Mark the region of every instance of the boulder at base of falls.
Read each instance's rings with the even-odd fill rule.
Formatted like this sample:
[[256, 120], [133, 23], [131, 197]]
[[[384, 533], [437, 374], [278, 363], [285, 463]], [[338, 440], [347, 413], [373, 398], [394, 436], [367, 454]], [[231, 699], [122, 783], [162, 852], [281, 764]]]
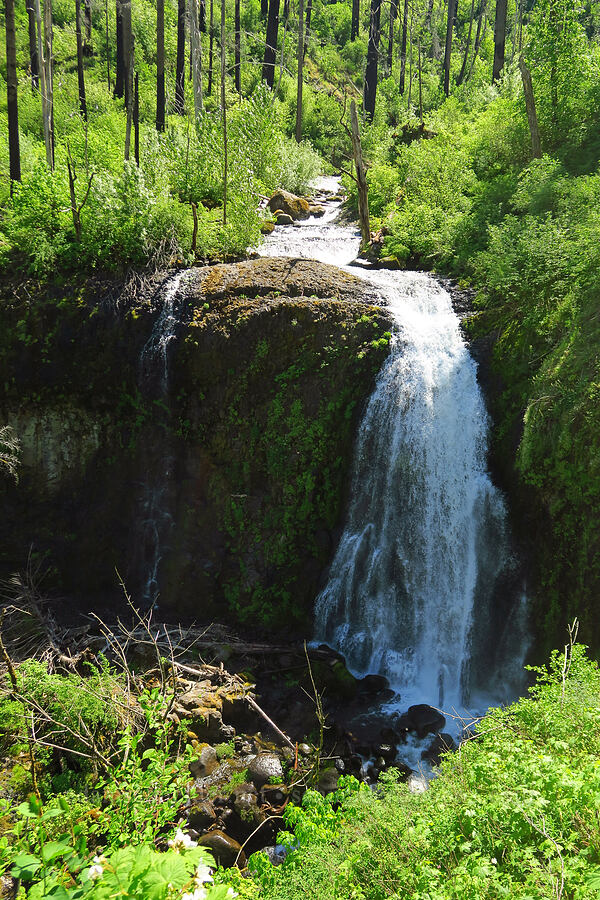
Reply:
[[283, 778], [283, 771], [280, 759], [275, 753], [264, 752], [258, 754], [252, 761], [248, 768], [248, 775], [250, 779], [257, 788], [260, 788], [272, 779], [279, 781]]
[[292, 219], [305, 219], [309, 217], [310, 213], [310, 205], [308, 201], [289, 192], [283, 190], [279, 190], [274, 193], [270, 199], [268, 205], [271, 211], [274, 212], [278, 210], [292, 217]]
[[430, 733], [435, 734], [440, 731], [445, 726], [446, 722], [445, 717], [436, 709], [426, 704], [419, 704], [409, 707], [408, 711], [398, 718], [395, 722], [395, 730], [401, 735], [409, 731], [416, 732], [417, 736], [421, 739]]
[[247, 863], [246, 857], [239, 843], [219, 829], [215, 829], [200, 838], [198, 842], [199, 845], [211, 851], [214, 856], [217, 863], [225, 868], [231, 867], [237, 864], [239, 868], [245, 868]]
[[293, 217], [287, 213], [280, 211], [275, 211], [276, 220], [276, 224], [280, 226], [287, 225], [293, 225], [294, 221]]
[[437, 734], [429, 746], [421, 753], [421, 759], [426, 760], [433, 766], [439, 766], [441, 761], [441, 755], [447, 752], [453, 751], [457, 749], [456, 743], [451, 735], [442, 732]]

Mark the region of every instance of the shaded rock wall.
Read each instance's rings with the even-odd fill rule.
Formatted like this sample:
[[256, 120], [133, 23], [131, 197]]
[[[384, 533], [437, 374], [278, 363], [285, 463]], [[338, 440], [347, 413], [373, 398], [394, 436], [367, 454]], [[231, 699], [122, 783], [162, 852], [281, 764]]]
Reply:
[[148, 571], [158, 563], [159, 605], [201, 620], [215, 619], [281, 626], [307, 624], [322, 573], [331, 556], [342, 511], [347, 473], [358, 416], [388, 349], [390, 323], [363, 283], [331, 267], [305, 261], [260, 260], [190, 271], [183, 279], [174, 306], [178, 323], [168, 349], [169, 380], [166, 392], [158, 373], [139, 363], [156, 321], [170, 276], [159, 277], [140, 297], [101, 299], [97, 292], [67, 290], [35, 299], [6, 296], [0, 306], [0, 421], [12, 423], [24, 446], [19, 485], [1, 479], [0, 499], [3, 528], [0, 563], [3, 574], [24, 567], [30, 547], [47, 572], [44, 587], [88, 608], [114, 602], [119, 596], [116, 567], [139, 602], [148, 588]]

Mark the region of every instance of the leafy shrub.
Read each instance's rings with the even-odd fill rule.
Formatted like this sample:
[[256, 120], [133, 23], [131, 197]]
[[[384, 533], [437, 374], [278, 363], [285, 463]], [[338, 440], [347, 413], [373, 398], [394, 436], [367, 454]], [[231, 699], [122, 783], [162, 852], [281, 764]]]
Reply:
[[252, 856], [250, 865], [264, 897], [282, 900], [304, 897], [373, 900], [408, 896], [417, 900], [479, 900], [505, 897], [539, 900], [558, 895], [584, 899], [594, 895], [592, 887], [600, 872], [600, 831], [596, 810], [600, 787], [600, 675], [597, 664], [587, 658], [583, 647], [575, 645], [563, 653], [553, 653], [548, 667], [536, 669], [537, 682], [528, 696], [506, 709], [494, 709], [477, 725], [477, 738], [464, 743], [458, 753], [445, 754], [439, 777], [432, 781], [426, 794], [411, 794], [392, 772], [384, 777], [379, 791], [373, 792], [345, 783], [341, 793], [329, 799], [308, 791], [302, 808], [288, 808], [285, 819], [295, 827], [294, 835], [280, 836], [290, 849], [283, 865], [274, 869], [261, 854]]

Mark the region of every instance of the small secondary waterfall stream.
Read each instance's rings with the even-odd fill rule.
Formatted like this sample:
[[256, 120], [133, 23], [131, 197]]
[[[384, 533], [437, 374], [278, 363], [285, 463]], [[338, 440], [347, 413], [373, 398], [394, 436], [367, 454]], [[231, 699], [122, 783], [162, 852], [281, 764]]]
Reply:
[[[147, 470], [141, 486], [136, 544], [137, 552], [142, 558], [137, 568], [146, 574], [141, 596], [145, 608], [155, 606], [159, 593], [159, 567], [173, 520], [171, 511], [175, 462], [175, 456], [168, 438], [169, 428], [165, 427], [165, 444], [156, 450], [151, 445], [148, 450]], [[166, 427], [169, 415], [170, 347], [175, 338], [180, 321], [176, 308], [177, 297], [187, 274], [183, 269], [170, 277], [164, 289], [160, 311], [151, 334], [140, 355], [140, 385], [143, 391], [149, 384], [153, 391], [155, 416], [163, 419]]]
[[[341, 651], [354, 674], [383, 673], [399, 696], [402, 707], [422, 702], [457, 710], [514, 695], [526, 648], [525, 602], [514, 584], [514, 569], [505, 506], [486, 469], [488, 417], [476, 377], [476, 366], [464, 341], [448, 292], [432, 277], [422, 273], [349, 269], [375, 286], [396, 323], [391, 350], [366, 409], [357, 439], [346, 523], [325, 586], [315, 604], [315, 638]], [[323, 220], [276, 229], [261, 248], [262, 255], [302, 256], [346, 267], [356, 256], [360, 240], [354, 228], [334, 224], [339, 204], [331, 204]], [[336, 191], [336, 180], [321, 180], [320, 187]]]

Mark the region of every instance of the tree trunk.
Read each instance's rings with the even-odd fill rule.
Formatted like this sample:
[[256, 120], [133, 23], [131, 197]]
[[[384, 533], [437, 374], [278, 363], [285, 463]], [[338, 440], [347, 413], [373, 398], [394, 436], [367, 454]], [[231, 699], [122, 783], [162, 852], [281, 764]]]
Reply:
[[36, 23], [38, 58], [40, 66], [40, 92], [42, 112], [42, 120], [47, 163], [50, 168], [53, 168], [52, 138], [51, 134], [50, 121], [46, 83], [47, 70], [46, 63], [44, 56], [44, 47], [42, 37], [42, 18], [40, 4], [40, 0], [34, 0], [34, 6]]
[[123, 98], [124, 94], [124, 74], [125, 68], [124, 59], [123, 36], [123, 6], [124, 0], [116, 0], [116, 70], [114, 94], [115, 98]]
[[136, 164], [139, 168], [140, 161], [139, 120], [139, 76], [136, 71], [135, 76], [134, 91], [133, 114], [134, 138], [134, 156]]
[[369, 244], [371, 238], [368, 201], [368, 186], [366, 180], [366, 171], [363, 161], [356, 104], [352, 99], [350, 106], [352, 143], [356, 174], [356, 178], [358, 190], [358, 199], [359, 217], [362, 241], [363, 245]]
[[445, 95], [449, 97], [451, 55], [452, 51], [453, 28], [456, 5], [456, 0], [448, 0], [446, 37], [443, 73], [443, 87]]
[[209, 11], [209, 57], [208, 80], [207, 93], [210, 97], [212, 93], [213, 77], [213, 53], [214, 31], [214, 0], [210, 0]]
[[195, 119], [198, 121], [202, 112], [203, 106], [202, 77], [202, 48], [199, 27], [198, 8], [198, 4], [197, 0], [191, 0], [191, 7], [190, 11], [191, 15], [190, 27], [191, 45], [191, 58]]
[[92, 40], [92, 15], [91, 0], [85, 0], [84, 5], [85, 39], [83, 43], [83, 51], [84, 55], [88, 56], [92, 55], [93, 51], [91, 42]]
[[399, 89], [400, 95], [404, 95], [405, 85], [406, 61], [407, 35], [408, 31], [408, 0], [405, 0], [404, 5], [403, 14], [402, 31], [401, 44], [400, 59], [401, 63], [400, 74]]
[[495, 83], [499, 78], [504, 65], [507, 10], [507, 0], [497, 0], [496, 5], [494, 32], [494, 53], [492, 83]]
[[123, 39], [125, 66], [124, 74], [125, 98], [125, 102], [127, 114], [125, 144], [125, 160], [129, 160], [130, 154], [131, 131], [133, 122], [134, 92], [134, 46], [132, 30], [131, 5], [131, 0], [126, 0], [123, 4]]
[[175, 103], [175, 111], [180, 115], [184, 114], [185, 96], [185, 29], [186, 7], [186, 0], [178, 0], [177, 39], [176, 64]]
[[268, 13], [268, 0], [261, 0], [261, 16], [263, 19], [267, 19]]
[[423, 103], [422, 80], [422, 58], [420, 38], [419, 37], [418, 50], [418, 68], [419, 90], [419, 116], [421, 125], [422, 127], [424, 123], [423, 114]]
[[37, 46], [36, 25], [35, 14], [33, 6], [33, 0], [28, 0], [27, 6], [28, 20], [29, 51], [30, 59], [30, 67], [32, 83], [32, 91], [39, 89], [39, 63]]
[[226, 32], [225, 25], [225, 0], [221, 0], [220, 44], [221, 78], [221, 98], [223, 133], [223, 225], [227, 225], [227, 199], [228, 177], [228, 158], [227, 135], [226, 96], [226, 82], [225, 84], [226, 72], [225, 43]]
[[80, 110], [84, 120], [87, 121], [87, 110], [84, 73], [83, 60], [83, 43], [81, 25], [81, 0], [75, 0], [76, 24], [77, 71], [78, 75], [78, 89]]
[[45, 76], [46, 111], [48, 139], [46, 146], [47, 161], [52, 171], [54, 171], [54, 159], [55, 155], [54, 130], [53, 85], [53, 35], [52, 12], [52, 0], [45, 0], [44, 7], [44, 44], [43, 57], [46, 71]]
[[234, 7], [234, 81], [236, 91], [241, 95], [241, 33], [240, 10], [240, 0], [235, 0]]
[[466, 77], [467, 82], [470, 79], [476, 58], [477, 58], [482, 38], [482, 26], [484, 22], [486, 7], [486, 0], [482, 0], [481, 7], [478, 19], [478, 22], [475, 40], [473, 56], [469, 67], [469, 71]]
[[280, 0], [269, 0], [269, 6], [267, 24], [265, 52], [264, 57], [262, 77], [269, 87], [273, 87], [274, 82], [275, 60], [276, 56]]
[[519, 66], [521, 73], [524, 91], [529, 126], [532, 144], [532, 154], [533, 158], [542, 158], [542, 153], [540, 135], [533, 90], [531, 74], [522, 56], [519, 58]]
[[107, 75], [107, 84], [108, 90], [110, 93], [111, 85], [110, 60], [109, 26], [109, 9], [108, 0], [105, 0], [105, 20], [106, 42], [106, 53]]
[[21, 180], [19, 131], [18, 116], [18, 91], [15, 20], [14, 0], [5, 0], [6, 59], [7, 63], [7, 90], [9, 161], [9, 170], [12, 192], [12, 182]]
[[157, 97], [156, 128], [158, 132], [164, 132], [165, 128], [165, 56], [164, 33], [164, 0], [157, 0]]
[[351, 29], [351, 41], [354, 41], [358, 35], [360, 26], [360, 0], [352, 0]]
[[313, 0], [308, 0], [306, 8], [306, 12], [305, 33], [304, 37], [303, 58], [306, 56], [310, 34], [311, 20], [312, 12]]
[[200, 0], [199, 7], [199, 30], [201, 34], [206, 33], [206, 0]]
[[378, 52], [380, 37], [380, 26], [381, 4], [382, 0], [371, 0], [370, 23], [364, 91], [364, 109], [368, 120], [372, 121], [374, 115], [376, 100], [378, 69]]
[[475, 0], [472, 0], [471, 6], [468, 35], [464, 54], [460, 72], [457, 79], [457, 86], [460, 86], [464, 78], [465, 74], [471, 42], [473, 25]]
[[389, 27], [387, 63], [387, 71], [390, 76], [392, 72], [393, 60], [394, 32], [394, 27], [397, 14], [398, 4], [398, 0], [391, 0], [390, 4]]
[[297, 97], [295, 138], [299, 144], [302, 139], [302, 122], [303, 92], [303, 73], [304, 51], [305, 44], [304, 37], [304, 5], [303, 0], [298, 0], [298, 22], [297, 69]]

